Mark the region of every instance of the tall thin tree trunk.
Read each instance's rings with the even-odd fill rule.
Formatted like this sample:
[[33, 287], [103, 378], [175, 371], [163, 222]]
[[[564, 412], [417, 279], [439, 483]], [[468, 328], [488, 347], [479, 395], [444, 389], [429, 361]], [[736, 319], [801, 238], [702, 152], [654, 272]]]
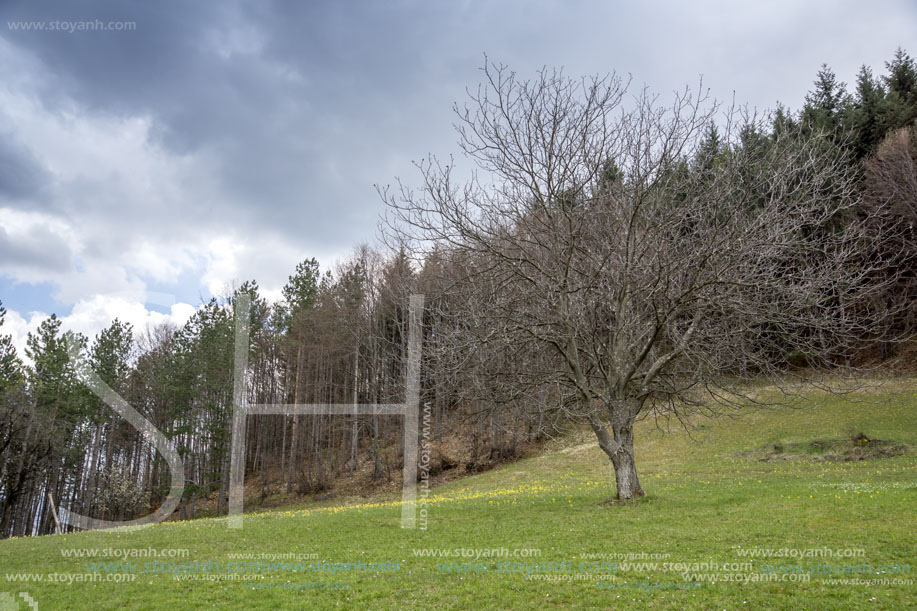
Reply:
[[357, 409], [359, 396], [358, 388], [359, 382], [359, 345], [355, 346], [354, 363], [353, 386], [353, 396], [354, 414], [352, 418], [352, 425], [350, 445], [351, 454], [350, 458], [351, 466], [350, 464], [351, 479], [353, 479], [357, 463], [358, 425]]
[[[300, 415], [295, 415], [293, 418], [287, 479], [286, 486], [287, 493], [292, 492], [292, 488], [295, 477], [296, 467], [298, 463], [299, 443]], [[297, 357], [294, 392], [294, 404], [300, 404], [300, 381], [303, 347], [300, 341], [297, 354]]]

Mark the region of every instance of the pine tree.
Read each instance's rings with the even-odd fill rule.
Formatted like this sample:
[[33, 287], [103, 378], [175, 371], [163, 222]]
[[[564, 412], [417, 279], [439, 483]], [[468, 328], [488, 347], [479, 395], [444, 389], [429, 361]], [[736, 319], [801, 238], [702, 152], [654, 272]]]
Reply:
[[883, 136], [882, 121], [882, 115], [885, 110], [885, 92], [881, 84], [874, 78], [871, 70], [864, 64], [857, 75], [856, 98], [848, 113], [847, 120], [853, 133], [853, 139], [852, 146], [857, 159], [862, 159], [873, 151]]
[[[0, 537], [8, 536], [13, 510], [17, 501], [23, 493], [27, 479], [31, 476], [25, 469], [25, 453], [30, 435], [31, 409], [23, 374], [23, 366], [17, 354], [10, 335], [0, 335]], [[4, 324], [6, 311], [0, 301], [0, 328]]]
[[311, 309], [315, 304], [319, 287], [319, 264], [315, 258], [310, 258], [297, 264], [295, 274], [289, 277], [288, 282], [281, 290], [287, 306], [291, 324], [299, 312]]
[[[78, 381], [78, 372], [85, 354], [86, 337], [71, 331], [61, 332], [61, 320], [53, 314], [42, 322], [36, 333], [28, 335], [26, 353], [35, 365], [29, 373], [29, 384], [35, 403], [36, 431], [41, 431], [30, 443], [29, 451], [43, 456], [47, 445], [51, 450], [47, 453], [48, 459], [38, 477], [43, 477], [45, 490], [60, 502], [73, 493], [71, 483], [81, 469], [84, 452], [83, 441], [78, 432], [85, 416], [87, 391]], [[50, 512], [46, 507], [37, 521], [39, 535], [53, 531]]]
[[722, 160], [723, 148], [723, 143], [718, 130], [715, 124], [712, 123], [708, 125], [705, 138], [701, 143], [695, 159], [695, 168], [703, 178], [707, 178], [716, 168], [718, 163]]
[[849, 97], [846, 92], [846, 85], [838, 81], [834, 73], [827, 64], [823, 64], [817, 74], [814, 91], [808, 93], [805, 98], [805, 103], [800, 118], [802, 124], [808, 131], [822, 131], [836, 134], [839, 126], [842, 115], [849, 103]]
[[[137, 438], [135, 429], [96, 396], [87, 394], [84, 401], [87, 410], [86, 419], [85, 442], [89, 450], [85, 465], [86, 476], [83, 480], [83, 487], [80, 491], [81, 513], [87, 514], [95, 513], [96, 488], [105, 482], [99, 478], [104, 469], [110, 473], [114, 467], [111, 463], [116, 441], [123, 441], [126, 447]], [[128, 379], [131, 369], [129, 360], [133, 345], [133, 330], [132, 325], [120, 322], [117, 318], [96, 336], [89, 352], [89, 366], [107, 386], [123, 397], [126, 393]]]
[[[10, 335], [0, 335], [0, 393], [9, 388], [20, 385], [23, 379], [22, 374], [22, 363], [18, 356]], [[6, 310], [0, 300], [0, 327], [2, 327], [5, 321]]]
[[882, 127], [883, 135], [893, 130], [910, 125], [917, 119], [917, 63], [902, 48], [898, 48], [891, 62], [886, 62], [887, 74], [882, 78], [888, 89], [886, 109]]
[[[301, 395], [307, 318], [315, 306], [318, 298], [320, 285], [319, 266], [315, 257], [302, 261], [297, 265], [296, 270], [282, 290], [287, 310], [286, 320], [287, 336], [287, 375], [286, 386], [294, 403], [301, 403]], [[301, 457], [300, 448], [302, 440], [301, 417], [297, 415], [292, 417], [288, 461], [286, 466], [287, 474], [286, 486], [287, 492], [291, 492], [298, 475]]]
[[914, 59], [909, 56], [900, 46], [896, 51], [894, 58], [890, 62], [886, 62], [886, 66], [888, 73], [883, 79], [888, 87], [890, 93], [896, 94], [906, 101], [912, 101], [913, 97], [917, 94], [917, 66]]
[[783, 134], [794, 131], [799, 127], [793, 117], [792, 113], [785, 107], [782, 104], [778, 103], [771, 120], [772, 125], [771, 136], [773, 141]]

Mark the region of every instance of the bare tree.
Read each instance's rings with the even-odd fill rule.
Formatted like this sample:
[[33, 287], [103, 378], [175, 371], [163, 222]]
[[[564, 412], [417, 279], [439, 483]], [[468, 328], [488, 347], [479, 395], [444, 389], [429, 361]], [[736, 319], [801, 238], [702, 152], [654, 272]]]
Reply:
[[449, 345], [455, 367], [473, 367], [482, 397], [490, 393], [505, 402], [553, 407], [564, 419], [588, 423], [613, 466], [619, 499], [644, 496], [635, 467], [632, 431], [637, 418], [653, 414], [681, 417], [690, 409], [741, 400], [742, 382], [753, 376], [784, 377], [793, 358], [808, 366], [829, 366], [848, 357], [852, 344], [869, 333], [869, 270], [856, 257], [862, 223], [852, 217], [854, 180], [840, 151], [818, 135], [766, 134], [763, 121], [721, 109], [700, 91], [683, 90], [667, 105], [645, 90], [628, 99], [626, 82], [614, 75], [576, 80], [546, 69], [531, 81], [521, 81], [507, 67], [486, 63], [483, 83], [456, 112], [461, 153], [476, 167], [461, 181], [453, 165], [430, 158], [418, 164], [423, 187], [379, 188], [391, 210], [385, 226], [388, 236], [449, 261], [453, 297], [438, 329], [440, 345]]
[[[889, 263], [886, 271], [894, 280], [884, 294], [885, 302], [892, 310], [900, 312], [891, 331], [895, 334], [912, 332], [917, 325], [917, 261], [917, 124], [890, 132], [874, 154], [864, 162], [864, 179], [865, 205], [870, 217], [869, 223], [871, 254]], [[885, 357], [889, 355], [889, 343], [883, 345]]]
[[917, 125], [892, 131], [879, 146], [875, 154], [866, 161], [867, 189], [871, 200], [877, 204], [887, 204], [889, 214], [903, 217], [913, 224], [917, 223]]

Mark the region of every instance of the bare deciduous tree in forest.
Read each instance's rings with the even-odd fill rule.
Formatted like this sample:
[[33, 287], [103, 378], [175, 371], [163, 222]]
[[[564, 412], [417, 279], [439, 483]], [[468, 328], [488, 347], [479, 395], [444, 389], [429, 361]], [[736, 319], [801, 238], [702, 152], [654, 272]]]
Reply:
[[[917, 325], [917, 247], [917, 124], [890, 132], [879, 145], [877, 151], [864, 162], [864, 175], [865, 207], [869, 215], [869, 235], [873, 256], [880, 257], [895, 266], [886, 271], [893, 280], [883, 296], [890, 309], [900, 312], [891, 331], [895, 335], [912, 332]], [[889, 345], [885, 343], [883, 356], [889, 356]]]

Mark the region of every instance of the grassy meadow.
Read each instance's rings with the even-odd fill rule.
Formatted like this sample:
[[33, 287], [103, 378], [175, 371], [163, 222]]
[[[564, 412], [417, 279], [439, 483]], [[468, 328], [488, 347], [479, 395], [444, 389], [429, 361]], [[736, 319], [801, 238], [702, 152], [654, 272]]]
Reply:
[[426, 499], [426, 529], [401, 529], [397, 498], [290, 507], [270, 512], [246, 514], [242, 530], [229, 530], [225, 518], [166, 523], [135, 530], [80, 533], [0, 541], [0, 608], [28, 608], [29, 599], [43, 609], [365, 608], [380, 609], [602, 608], [607, 609], [897, 609], [917, 608], [917, 380], [897, 379], [877, 390], [844, 398], [812, 395], [787, 411], [745, 410], [729, 418], [695, 419], [693, 430], [662, 430], [645, 421], [637, 429], [638, 470], [648, 497], [636, 503], [603, 503], [615, 493], [607, 461], [586, 432], [551, 443], [544, 454], [434, 488]]

